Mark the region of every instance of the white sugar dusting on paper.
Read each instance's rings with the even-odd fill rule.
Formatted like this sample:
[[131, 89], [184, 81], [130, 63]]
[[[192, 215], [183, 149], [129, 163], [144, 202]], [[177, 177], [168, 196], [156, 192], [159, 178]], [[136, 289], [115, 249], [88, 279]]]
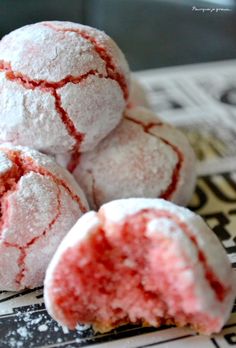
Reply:
[[44, 332], [48, 330], [48, 326], [44, 324], [43, 324], [39, 326], [38, 329], [40, 332]]

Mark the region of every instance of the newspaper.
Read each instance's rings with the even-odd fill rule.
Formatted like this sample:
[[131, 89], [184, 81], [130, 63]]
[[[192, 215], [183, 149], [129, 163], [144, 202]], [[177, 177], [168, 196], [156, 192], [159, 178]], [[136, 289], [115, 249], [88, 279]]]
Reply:
[[[215, 63], [159, 69], [141, 72], [134, 74], [146, 88], [152, 109], [165, 120], [179, 127], [188, 137], [196, 153], [198, 160], [198, 179], [195, 192], [189, 207], [203, 217], [220, 239], [234, 268], [236, 269], [236, 60]], [[234, 306], [231, 317], [220, 334], [209, 337], [200, 335], [187, 328], [163, 327], [157, 329], [150, 327], [142, 327], [131, 325], [124, 326], [105, 334], [95, 334], [90, 327], [80, 326], [74, 331], [69, 331], [59, 325], [48, 315], [43, 302], [43, 288], [32, 290], [27, 290], [20, 293], [0, 292], [0, 348], [43, 347], [54, 347], [145, 348], [165, 347], [172, 348], [202, 347], [207, 348], [236, 346], [236, 303]]]

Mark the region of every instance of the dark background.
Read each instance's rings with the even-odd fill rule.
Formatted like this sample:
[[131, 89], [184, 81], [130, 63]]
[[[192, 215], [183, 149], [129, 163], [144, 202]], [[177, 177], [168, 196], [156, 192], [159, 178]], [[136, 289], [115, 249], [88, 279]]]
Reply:
[[[90, 25], [106, 31], [118, 44], [125, 53], [132, 69], [135, 70], [175, 65], [219, 60], [236, 58], [236, 0], [199, 1], [183, 0], [0, 0], [0, 36], [4, 35], [10, 31], [26, 24], [44, 20], [67, 20]], [[193, 11], [193, 5], [197, 8], [224, 8], [228, 11], [209, 12]]]

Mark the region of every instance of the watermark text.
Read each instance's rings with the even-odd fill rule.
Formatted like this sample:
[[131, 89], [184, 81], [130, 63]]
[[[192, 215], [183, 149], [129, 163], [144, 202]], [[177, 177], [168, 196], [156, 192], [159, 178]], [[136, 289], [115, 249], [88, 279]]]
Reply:
[[192, 6], [192, 11], [202, 13], [213, 13], [228, 12], [233, 11], [229, 8], [202, 8], [194, 6]]

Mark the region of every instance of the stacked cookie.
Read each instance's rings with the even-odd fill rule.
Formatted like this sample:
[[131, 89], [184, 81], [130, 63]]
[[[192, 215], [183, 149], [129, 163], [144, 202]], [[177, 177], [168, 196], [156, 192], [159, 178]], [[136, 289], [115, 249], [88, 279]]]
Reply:
[[[55, 21], [38, 23], [21, 28], [4, 37], [0, 43], [0, 189], [1, 197], [0, 288], [6, 290], [18, 290], [42, 285], [47, 266], [60, 242], [82, 214], [91, 208], [98, 210], [102, 204], [120, 198], [140, 197], [161, 198], [185, 206], [192, 196], [196, 177], [194, 154], [186, 138], [182, 133], [158, 118], [153, 112], [137, 105], [144, 99], [130, 95], [130, 71], [124, 56], [115, 43], [104, 33], [93, 28], [73, 23]], [[166, 308], [161, 317], [158, 313], [158, 306], [164, 301], [150, 302], [150, 308], [155, 304], [157, 312], [143, 316], [138, 306], [133, 317], [127, 306], [115, 321], [108, 316], [96, 318], [93, 313], [85, 319], [73, 312], [73, 321], [64, 319], [68, 314], [68, 307], [53, 306], [52, 314], [64, 323], [72, 322], [71, 327], [78, 321], [89, 322], [105, 330], [128, 321], [135, 322], [144, 321], [156, 326], [161, 323], [161, 318], [184, 325], [189, 323], [207, 332], [220, 330], [232, 304], [233, 280], [226, 287], [229, 294], [223, 298], [219, 311], [211, 317], [211, 327], [207, 329], [204, 322], [210, 318], [203, 315], [201, 306], [194, 309], [192, 315], [185, 315], [186, 307], [180, 316], [169, 315]], [[54, 294], [66, 290], [51, 279], [58, 278], [57, 262], [53, 260], [46, 282], [46, 295], [48, 307], [54, 300]], [[221, 249], [222, 266], [230, 275], [231, 269], [219, 242], [214, 239], [212, 243]], [[77, 245], [77, 236], [87, 235], [87, 227], [79, 223], [79, 231], [68, 238]], [[134, 229], [137, 233], [138, 254], [142, 244], [138, 242], [143, 235], [134, 219]], [[82, 301], [79, 287], [78, 294], [67, 292], [76, 302], [72, 304], [79, 311], [75, 303]], [[60, 247], [54, 258], [63, 260], [65, 247]], [[217, 286], [224, 280], [210, 283], [210, 290], [217, 295]], [[101, 290], [106, 292], [113, 280], [108, 277]], [[118, 243], [109, 256], [113, 260], [119, 248]], [[138, 201], [130, 199], [127, 209], [136, 205]], [[144, 262], [138, 257], [137, 261], [143, 274]], [[89, 245], [82, 247], [89, 250], [86, 257], [94, 253]], [[158, 288], [146, 290], [144, 286], [143, 292], [158, 292]], [[127, 269], [135, 260], [127, 258]], [[124, 255], [118, 254], [118, 262], [123, 262]], [[208, 273], [204, 261], [201, 272]], [[207, 238], [202, 237], [203, 242], [210, 243]], [[178, 228], [187, 233], [180, 223]], [[210, 257], [205, 249], [204, 258]], [[193, 279], [197, 281], [197, 275], [193, 272]], [[164, 229], [170, 225], [162, 222]], [[101, 260], [98, 252], [97, 266]], [[73, 266], [78, 268], [74, 257]], [[167, 210], [175, 204], [169, 203]], [[213, 263], [211, 273], [215, 275]], [[120, 207], [114, 204], [114, 211]], [[136, 285], [141, 286], [142, 278]], [[120, 308], [115, 306], [115, 314]], [[67, 283], [66, 272], [63, 277]], [[205, 320], [201, 326], [201, 317]], [[98, 239], [101, 232], [98, 228]]]

